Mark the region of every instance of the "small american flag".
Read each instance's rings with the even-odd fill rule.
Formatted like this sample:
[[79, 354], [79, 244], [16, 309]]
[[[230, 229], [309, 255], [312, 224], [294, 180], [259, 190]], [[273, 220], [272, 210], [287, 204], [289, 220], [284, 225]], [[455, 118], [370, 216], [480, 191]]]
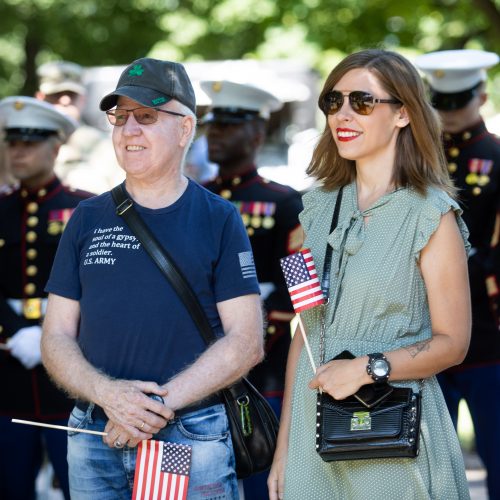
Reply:
[[303, 249], [298, 252], [286, 257], [279, 259], [295, 312], [298, 313], [321, 304], [325, 303], [324, 297], [314, 264], [312, 255], [310, 249]]
[[132, 500], [183, 500], [187, 499], [187, 494], [191, 464], [192, 446], [153, 440], [143, 440], [138, 446]]
[[242, 272], [243, 278], [257, 278], [256, 270], [254, 262], [253, 254], [250, 250], [245, 252], [242, 252], [238, 254], [240, 266]]

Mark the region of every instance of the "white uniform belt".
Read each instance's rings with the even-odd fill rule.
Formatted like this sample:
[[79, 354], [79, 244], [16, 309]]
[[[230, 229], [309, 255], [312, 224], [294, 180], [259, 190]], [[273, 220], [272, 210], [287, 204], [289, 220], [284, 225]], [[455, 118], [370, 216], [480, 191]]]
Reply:
[[266, 300], [269, 295], [276, 289], [276, 286], [271, 282], [262, 282], [264, 283], [259, 283], [261, 299]]
[[7, 302], [13, 311], [20, 316], [24, 316], [25, 306], [27, 300], [36, 300], [40, 301], [41, 309], [41, 314], [44, 316], [46, 312], [47, 304], [47, 298], [29, 299], [12, 299], [8, 298]]

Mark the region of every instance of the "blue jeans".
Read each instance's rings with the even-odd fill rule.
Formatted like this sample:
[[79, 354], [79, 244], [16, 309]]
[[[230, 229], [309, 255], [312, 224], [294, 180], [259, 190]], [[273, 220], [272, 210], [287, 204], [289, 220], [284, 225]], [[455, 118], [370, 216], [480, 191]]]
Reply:
[[[69, 500], [68, 471], [66, 459], [67, 449], [67, 440], [64, 431], [12, 423], [10, 417], [1, 416], [0, 421], [0, 500], [35, 500], [35, 481], [43, 460], [43, 452], [45, 448], [66, 499]], [[63, 420], [51, 420], [50, 424], [66, 425], [67, 421]]]
[[[177, 417], [156, 435], [154, 439], [192, 446], [192, 461], [188, 492], [188, 500], [238, 500], [238, 489], [232, 444], [226, 413], [223, 404], [218, 404]], [[68, 457], [71, 500], [130, 500], [132, 495], [137, 448], [113, 449], [104, 444], [100, 436], [74, 432], [68, 432]], [[107, 421], [100, 418], [92, 418], [92, 404], [86, 412], [75, 407], [69, 419], [69, 426], [91, 430], [103, 431]]]
[[474, 427], [477, 451], [487, 471], [487, 485], [490, 500], [500, 499], [500, 478], [498, 460], [498, 453], [500, 449], [500, 428], [496, 422], [500, 413], [500, 364], [481, 367], [466, 368], [457, 372], [445, 372], [438, 375], [438, 379], [453, 422], [456, 428], [458, 417], [458, 406], [461, 398], [465, 399], [470, 412]]

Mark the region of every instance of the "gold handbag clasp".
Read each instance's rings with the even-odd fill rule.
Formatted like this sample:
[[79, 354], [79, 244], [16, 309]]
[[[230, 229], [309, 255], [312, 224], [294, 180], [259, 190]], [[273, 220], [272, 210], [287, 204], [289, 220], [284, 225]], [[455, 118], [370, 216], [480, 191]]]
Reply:
[[363, 411], [361, 412], [354, 412], [351, 421], [351, 425], [350, 430], [352, 431], [371, 430], [371, 419], [370, 412]]

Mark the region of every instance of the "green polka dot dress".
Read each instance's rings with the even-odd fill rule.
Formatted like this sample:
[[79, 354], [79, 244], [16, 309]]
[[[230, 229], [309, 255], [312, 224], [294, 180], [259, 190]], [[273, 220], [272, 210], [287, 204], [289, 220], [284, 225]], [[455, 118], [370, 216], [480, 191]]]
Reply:
[[[331, 293], [326, 315], [326, 346], [325, 359], [329, 360], [345, 349], [357, 355], [393, 350], [431, 337], [431, 324], [425, 286], [417, 264], [420, 253], [438, 227], [442, 214], [454, 210], [466, 247], [468, 232], [461, 218], [458, 204], [442, 191], [430, 187], [425, 197], [410, 188], [402, 188], [382, 197], [363, 213], [357, 207], [356, 184], [352, 183], [344, 188], [338, 226], [328, 237], [337, 193], [317, 189], [303, 196], [304, 208], [300, 219], [306, 233], [305, 247], [311, 248], [318, 274], [322, 273], [325, 250], [325, 237], [333, 248]], [[422, 396], [422, 413], [419, 457], [412, 459], [377, 459], [324, 463], [315, 450], [316, 392], [306, 387], [313, 375], [306, 351], [302, 350], [297, 369], [292, 398], [292, 418], [285, 481], [285, 500], [321, 500], [410, 499], [456, 500], [469, 498], [464, 465], [458, 441], [441, 392], [435, 377], [425, 380]], [[319, 361], [320, 317], [321, 307], [316, 307], [302, 313], [314, 358]], [[417, 380], [395, 384], [420, 389]], [[369, 217], [367, 225], [363, 221], [363, 217]]]

